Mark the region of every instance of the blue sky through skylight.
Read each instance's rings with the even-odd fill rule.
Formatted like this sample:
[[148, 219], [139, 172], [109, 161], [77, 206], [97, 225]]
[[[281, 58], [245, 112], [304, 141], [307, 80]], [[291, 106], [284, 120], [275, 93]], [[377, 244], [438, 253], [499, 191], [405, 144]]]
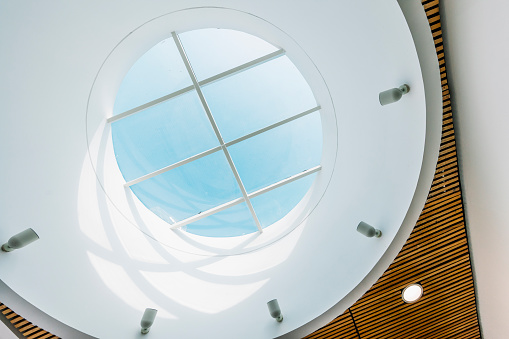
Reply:
[[223, 29], [210, 28], [205, 29], [190, 31], [179, 34], [181, 40], [194, 71], [198, 80], [202, 80], [223, 72], [268, 54], [277, 50], [277, 48], [257, 37], [238, 31]]
[[119, 89], [114, 105], [113, 114], [115, 115], [141, 105], [165, 95], [176, 91], [192, 84], [187, 72], [184, 64], [172, 39], [166, 39], [155, 46], [145, 53], [131, 68], [123, 80]]
[[[282, 56], [201, 87], [206, 102], [201, 102], [194, 89], [156, 105], [147, 108], [112, 123], [112, 137], [117, 162], [126, 182], [138, 180], [129, 187], [145, 206], [168, 223], [181, 225], [183, 230], [202, 236], [229, 237], [257, 232], [258, 228], [246, 202], [234, 203], [230, 207], [216, 211], [215, 207], [245, 197], [252, 192], [290, 177], [320, 164], [322, 143], [320, 114], [311, 89], [298, 70], [286, 56]], [[279, 50], [262, 40], [242, 32], [222, 29], [204, 29], [180, 34], [180, 40], [195, 73], [189, 75], [173, 39], [168, 39], [152, 48], [135, 63], [122, 82], [116, 100], [114, 110], [115, 115], [192, 85], [192, 75], [200, 81]], [[263, 229], [283, 217], [306, 195], [316, 175], [312, 174], [250, 199], [255, 213]], [[227, 147], [221, 144], [212, 127], [215, 123], [225, 143], [314, 108], [314, 112]], [[208, 154], [171, 169], [166, 167], [209, 150]], [[236, 168], [231, 168], [224, 153], [230, 154]], [[208, 106], [215, 121], [209, 120], [203, 105]], [[234, 171], [238, 171], [242, 186], [235, 180]], [[193, 218], [193, 223], [187, 223], [186, 218]], [[205, 211], [214, 209], [214, 214]], [[247, 193], [242, 195], [243, 186]]]
[[212, 111], [225, 141], [229, 141], [245, 135], [316, 106], [316, 101], [307, 83], [293, 64], [285, 55], [274, 60], [269, 61], [257, 67], [250, 69], [218, 82], [203, 87], [203, 92]]
[[241, 197], [241, 193], [223, 152], [217, 152], [139, 183], [131, 187], [136, 196], [151, 210], [167, 222], [182, 220], [234, 199]]
[[157, 105], [114, 123], [112, 131], [115, 153], [126, 181], [132, 180], [189, 157], [219, 145], [216, 137], [195, 91], [190, 92]]

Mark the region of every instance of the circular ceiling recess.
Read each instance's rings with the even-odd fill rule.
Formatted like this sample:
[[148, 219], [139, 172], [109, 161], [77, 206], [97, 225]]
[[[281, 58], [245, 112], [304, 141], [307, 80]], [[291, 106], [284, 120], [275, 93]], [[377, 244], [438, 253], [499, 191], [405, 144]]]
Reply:
[[[434, 173], [441, 132], [441, 90], [435, 50], [430, 36], [429, 63], [421, 63], [411, 33], [397, 3], [389, 1], [364, 1], [343, 3], [319, 8], [316, 16], [301, 12], [307, 23], [288, 15], [288, 7], [265, 2], [241, 2], [252, 10], [211, 7], [189, 8], [185, 5], [133, 28], [129, 21], [124, 39], [109, 37], [118, 44], [107, 53], [91, 87], [86, 110], [87, 153], [81, 161], [76, 217], [80, 227], [71, 251], [87, 254], [88, 271], [79, 267], [64, 279], [84, 292], [72, 297], [73, 304], [90, 304], [85, 296], [98, 304], [107, 302], [108, 306], [92, 312], [97, 319], [108, 319], [107, 326], [98, 329], [95, 322], [70, 314], [57, 314], [64, 322], [102, 338], [128, 338], [140, 330], [124, 326], [127, 318], [136, 327], [145, 308], [158, 309], [156, 324], [149, 334], [156, 337], [201, 338], [215, 334], [230, 338], [302, 337], [333, 319], [367, 291], [389, 265], [405, 241], [422, 210]], [[407, 83], [413, 89], [395, 104], [381, 107], [378, 93]], [[384, 232], [381, 238], [366, 238], [355, 230], [361, 220]], [[277, 299], [286, 317], [278, 324], [267, 311], [266, 301]], [[422, 27], [430, 27], [423, 15]], [[110, 321], [111, 311], [120, 316]], [[66, 309], [65, 299], [57, 310]]]
[[115, 157], [126, 184], [145, 206], [174, 229], [180, 229], [196, 235], [212, 237], [233, 237], [259, 232], [286, 216], [305, 196], [321, 166], [322, 146], [322, 130], [319, 106], [308, 83], [283, 50], [257, 37], [237, 30], [208, 28], [176, 33], [152, 47], [135, 62], [121, 82], [114, 104], [111, 128]]

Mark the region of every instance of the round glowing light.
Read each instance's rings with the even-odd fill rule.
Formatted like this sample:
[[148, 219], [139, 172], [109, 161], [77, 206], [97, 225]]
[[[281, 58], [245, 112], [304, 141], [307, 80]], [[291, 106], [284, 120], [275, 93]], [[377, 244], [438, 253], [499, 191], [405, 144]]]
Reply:
[[421, 298], [423, 293], [423, 289], [421, 285], [419, 284], [412, 284], [408, 286], [403, 290], [402, 295], [403, 300], [407, 303], [412, 303], [417, 301]]

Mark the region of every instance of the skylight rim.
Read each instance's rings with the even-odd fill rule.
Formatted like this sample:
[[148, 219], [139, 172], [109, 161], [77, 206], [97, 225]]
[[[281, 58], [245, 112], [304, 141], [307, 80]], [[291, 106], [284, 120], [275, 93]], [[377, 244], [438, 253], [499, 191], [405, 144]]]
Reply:
[[[130, 116], [153, 106], [172, 99], [191, 90], [195, 90], [214, 132], [221, 146], [209, 149], [209, 150], [192, 156], [132, 180], [125, 183], [124, 186], [130, 187], [159, 175], [205, 156], [216, 152], [221, 148], [225, 155], [236, 180], [245, 202], [249, 210], [260, 233], [262, 233], [263, 229], [252, 205], [249, 196], [227, 148], [235, 144], [302, 117], [320, 109], [319, 105], [300, 113], [295, 114], [283, 120], [243, 136], [231, 141], [226, 144], [216, 123], [202, 91], [200, 82], [198, 80], [178, 34], [173, 30], [171, 36], [191, 80], [193, 85], [169, 94], [119, 114], [119, 118], [115, 119], [116, 115], [107, 122], [114, 122]], [[285, 54], [282, 48], [254, 59], [232, 68], [209, 77], [201, 81], [205, 85], [210, 84], [241, 72], [243, 72], [279, 57]], [[258, 196], [267, 191], [267, 187], [273, 186], [270, 184], [256, 190]]]
[[[147, 237], [170, 249], [201, 256], [227, 256], [250, 252], [264, 247], [287, 236], [299, 227], [304, 227], [306, 219], [317, 210], [322, 199], [327, 200], [326, 192], [335, 174], [339, 145], [337, 108], [334, 102], [327, 82], [312, 58], [298, 41], [270, 22], [245, 11], [223, 7], [195, 7], [168, 13], [144, 23], [125, 36], [108, 55], [97, 74], [96, 79], [91, 89], [87, 106], [87, 133], [89, 158], [101, 188], [112, 203], [111, 208], [120, 213], [131, 226], [137, 229]], [[105, 122], [111, 115], [112, 98], [116, 93], [115, 89], [132, 64], [150, 47], [168, 37], [168, 31], [184, 31], [211, 27], [218, 27], [236, 30], [257, 36], [270, 43], [284, 48], [288, 57], [299, 70], [310, 86], [316, 99], [321, 104], [322, 134], [324, 138], [321, 163], [323, 168], [305, 197], [290, 214], [285, 217], [281, 226], [274, 225], [261, 236], [242, 236], [220, 240], [216, 238], [204, 238], [176, 230], [167, 232], [168, 224], [156, 217], [152, 218], [152, 213], [145, 208], [129, 190], [124, 190], [122, 177], [118, 169], [110, 175], [106, 170], [108, 165], [117, 167], [111, 155], [111, 144], [107, 143], [105, 149], [99, 142], [99, 136], [111, 134], [111, 125]], [[109, 183], [122, 181], [120, 191]], [[141, 217], [136, 219], [133, 213]], [[126, 197], [130, 204], [125, 203]]]
[[[263, 234], [263, 229], [255, 210], [252, 205], [246, 188], [227, 147], [218, 125], [215, 120], [214, 116], [201, 87], [188, 55], [179, 36], [175, 31], [171, 31], [171, 36], [177, 51], [186, 70], [203, 109], [213, 131], [216, 136], [219, 146], [194, 155], [176, 163], [137, 178], [124, 184], [125, 187], [129, 187], [134, 194], [142, 200], [143, 204], [150, 209], [156, 208], [165, 210], [164, 206], [159, 207], [158, 202], [161, 198], [151, 201], [153, 199], [146, 195], [149, 193], [145, 191], [144, 197], [139, 197], [138, 193], [134, 189], [135, 185], [139, 184], [148, 179], [151, 179], [181, 166], [212, 154], [221, 149], [225, 156], [246, 205], [259, 232]], [[283, 55], [282, 49], [276, 49], [275, 51], [261, 56], [243, 63], [239, 66], [233, 67], [205, 79], [205, 83], [212, 83], [224, 79], [228, 76], [243, 72], [255, 67], [259, 67], [261, 64]], [[320, 106], [316, 104], [316, 99], [312, 93], [311, 100], [314, 104], [313, 107], [308, 109], [301, 113], [297, 113], [279, 121], [235, 139], [229, 144], [231, 146], [293, 121], [320, 109]], [[176, 224], [173, 228], [186, 226], [207, 216], [211, 215], [237, 205], [231, 202], [222, 204], [218, 207], [209, 208], [203, 216], [197, 216], [203, 212], [200, 212], [196, 215], [185, 218], [177, 222], [170, 217], [172, 223], [165, 219], [169, 224]], [[264, 193], [299, 179], [309, 174], [321, 169], [320, 165], [311, 168], [315, 171], [309, 171], [309, 168], [303, 171], [303, 176], [295, 175], [291, 175], [291, 180], [284, 179], [276, 181], [276, 187], [272, 184], [265, 184], [260, 187], [253, 187], [250, 189], [255, 189], [256, 195], [260, 195]], [[308, 83], [302, 78], [304, 81], [302, 84], [298, 76], [303, 77], [293, 63], [289, 61], [290, 69], [286, 70], [289, 76], [296, 76], [293, 74], [298, 74], [297, 79], [293, 79], [297, 85], [291, 90], [304, 91], [304, 93], [298, 93], [306, 98], [306, 92], [311, 93]], [[170, 100], [177, 95], [173, 94], [167, 95], [141, 106], [146, 108], [152, 107], [151, 103], [159, 104], [164, 101]], [[284, 106], [285, 110], [295, 110], [287, 102]], [[295, 101], [298, 105], [306, 107], [310, 103]], [[313, 147], [319, 147], [321, 154], [322, 148], [322, 140]], [[123, 112], [120, 117], [127, 117], [130, 115]], [[299, 163], [306, 158], [300, 157]], [[308, 186], [305, 192], [310, 191]], [[224, 107], [219, 107], [220, 112]], [[218, 235], [216, 236], [228, 236], [230, 235]], [[275, 47], [265, 42], [269, 46]], [[131, 112], [136, 113], [136, 109]], [[150, 207], [146, 204], [150, 202]], [[178, 211], [168, 213], [173, 214]], [[282, 75], [286, 75], [284, 71]], [[156, 206], [152, 206], [155, 202]], [[286, 213], [280, 217], [284, 217]]]

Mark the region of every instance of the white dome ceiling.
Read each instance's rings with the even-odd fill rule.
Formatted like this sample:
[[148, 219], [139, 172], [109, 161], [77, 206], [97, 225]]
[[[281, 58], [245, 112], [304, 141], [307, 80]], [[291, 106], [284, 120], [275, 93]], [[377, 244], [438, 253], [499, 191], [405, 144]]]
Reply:
[[[61, 4], [56, 2], [34, 5], [27, 10], [13, 4], [5, 5], [3, 27], [18, 27], [17, 32], [2, 30], [2, 43], [8, 52], [1, 66], [4, 110], [1, 127], [4, 186], [2, 192], [2, 237], [7, 238], [29, 226], [35, 229], [42, 239], [23, 250], [0, 256], [0, 279], [25, 299], [53, 317], [81, 331], [100, 338], [130, 338], [139, 337], [139, 321], [146, 306], [160, 310], [150, 334], [152, 338], [182, 337], [199, 338], [214, 334], [232, 338], [258, 338], [309, 332], [334, 317], [325, 311], [346, 309], [383, 273], [405, 241], [422, 208], [433, 174], [440, 134], [440, 82], [431, 37], [413, 37], [397, 2], [374, 0], [296, 5], [292, 2], [167, 1], [124, 3], [116, 0], [105, 3]], [[321, 107], [324, 130], [323, 168], [306, 201], [285, 221], [290, 225], [258, 235], [207, 241], [170, 230], [125, 190], [112, 151], [108, 123], [115, 95], [123, 76], [138, 56], [172, 31], [217, 26], [250, 32], [284, 49], [312, 86]], [[396, 104], [382, 107], [378, 102], [378, 92], [408, 83], [412, 91]], [[361, 219], [383, 230], [381, 239], [364, 238], [354, 230]], [[268, 314], [266, 302], [277, 297], [286, 318], [278, 324]], [[427, 24], [423, 12], [416, 11], [414, 25]], [[425, 39], [417, 42], [419, 57], [413, 39]]]

